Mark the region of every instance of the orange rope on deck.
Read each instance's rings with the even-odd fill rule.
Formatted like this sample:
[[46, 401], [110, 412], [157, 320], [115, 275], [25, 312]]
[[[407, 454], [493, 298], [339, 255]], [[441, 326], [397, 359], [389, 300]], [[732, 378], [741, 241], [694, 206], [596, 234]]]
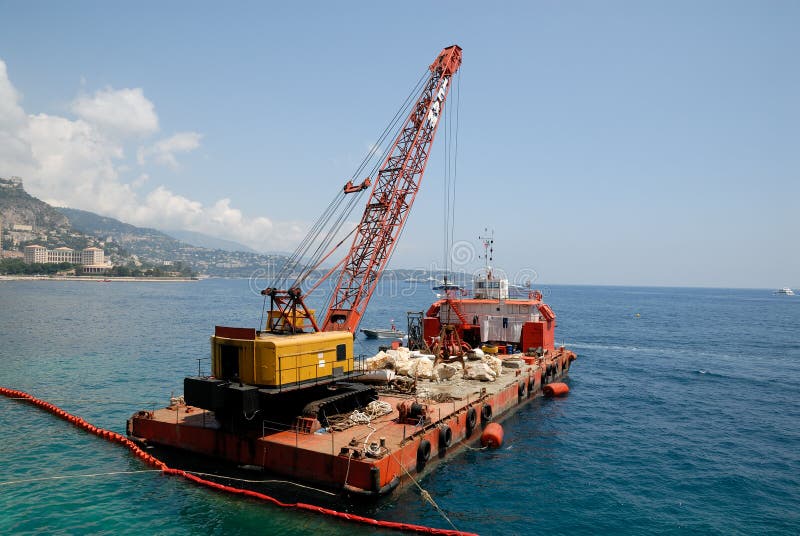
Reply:
[[115, 432], [96, 427], [79, 417], [71, 414], [52, 404], [21, 391], [0, 387], [0, 394], [9, 398], [26, 401], [67, 421], [74, 425], [113, 443], [117, 443], [127, 448], [145, 463], [158, 469], [165, 475], [179, 476], [206, 487], [271, 503], [284, 508], [292, 508], [314, 512], [338, 518], [347, 521], [355, 522], [383, 528], [421, 533], [441, 535], [451, 535], [478, 536], [473, 534], [449, 529], [441, 529], [412, 524], [380, 520], [347, 513], [304, 503], [285, 503], [263, 493], [228, 486], [204, 479], [185, 471], [168, 467], [166, 464], [146, 452], [128, 438]]

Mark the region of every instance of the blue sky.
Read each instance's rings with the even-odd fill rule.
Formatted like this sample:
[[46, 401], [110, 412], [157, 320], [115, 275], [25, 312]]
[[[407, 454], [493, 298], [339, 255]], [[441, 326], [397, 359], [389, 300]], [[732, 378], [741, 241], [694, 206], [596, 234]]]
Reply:
[[[352, 172], [429, 63], [443, 47], [459, 43], [465, 54], [460, 76], [459, 135], [455, 239], [475, 242], [485, 226], [496, 230], [495, 263], [511, 273], [537, 273], [539, 283], [761, 287], [800, 286], [799, 211], [800, 171], [800, 5], [796, 2], [522, 2], [288, 3], [139, 2], [127, 5], [97, 2], [0, 2], [0, 176], [22, 175], [30, 192], [46, 200], [116, 216], [135, 224], [164, 228], [184, 227], [239, 241], [261, 250], [289, 250]], [[440, 132], [414, 209], [392, 263], [395, 268], [442, 265], [443, 146]]]

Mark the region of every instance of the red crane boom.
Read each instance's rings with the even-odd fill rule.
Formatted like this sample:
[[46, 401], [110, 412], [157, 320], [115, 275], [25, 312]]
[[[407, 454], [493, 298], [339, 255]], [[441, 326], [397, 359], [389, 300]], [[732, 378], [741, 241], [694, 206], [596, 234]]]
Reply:
[[[294, 332], [309, 329], [316, 331], [340, 331], [355, 332], [382, 273], [386, 266], [404, 226], [418, 190], [450, 88], [450, 81], [461, 65], [462, 49], [454, 45], [442, 50], [429, 68], [430, 73], [419, 95], [373, 181], [368, 178], [358, 186], [349, 181], [343, 188], [344, 194], [356, 193], [372, 186], [370, 195], [347, 256], [337, 265], [341, 269], [329, 303], [324, 321], [320, 325], [305, 303], [304, 294], [298, 285], [283, 291], [275, 287], [265, 288], [261, 293], [270, 297], [270, 313], [267, 320], [267, 331]], [[335, 271], [331, 270], [317, 282], [309, 292], [316, 288]], [[332, 250], [321, 259], [326, 259]]]
[[460, 67], [462, 56], [461, 48], [454, 45], [442, 50], [430, 67], [430, 76], [378, 173], [365, 209], [332, 294], [326, 317], [320, 328], [324, 331], [355, 331], [400, 235], [418, 191], [449, 90], [451, 78]]

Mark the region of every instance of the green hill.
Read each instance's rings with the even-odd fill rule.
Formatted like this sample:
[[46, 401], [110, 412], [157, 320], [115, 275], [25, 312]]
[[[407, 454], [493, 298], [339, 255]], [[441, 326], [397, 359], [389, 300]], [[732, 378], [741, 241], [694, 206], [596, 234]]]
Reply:
[[170, 252], [192, 247], [164, 233], [154, 229], [137, 227], [109, 217], [101, 216], [91, 212], [71, 208], [61, 207], [56, 209], [69, 220], [73, 229], [84, 234], [93, 236], [106, 242], [114, 242], [119, 244], [130, 254], [144, 257], [144, 259], [161, 261], [170, 259]]

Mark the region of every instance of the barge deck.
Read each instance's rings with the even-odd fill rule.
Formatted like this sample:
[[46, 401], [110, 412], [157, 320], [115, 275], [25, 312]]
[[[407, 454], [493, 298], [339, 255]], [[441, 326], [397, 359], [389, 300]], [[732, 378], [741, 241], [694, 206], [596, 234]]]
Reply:
[[295, 480], [356, 496], [375, 497], [383, 496], [425, 474], [440, 461], [462, 449], [466, 443], [478, 439], [480, 430], [490, 422], [500, 420], [534, 397], [541, 395], [543, 386], [565, 376], [576, 354], [563, 348], [557, 348], [552, 354], [541, 357], [525, 357], [520, 354], [505, 356], [501, 374], [492, 382], [456, 378], [439, 382], [420, 381], [411, 394], [382, 390], [372, 412], [366, 411], [342, 425], [341, 420], [331, 418], [328, 428], [320, 428], [316, 420], [300, 418], [289, 428], [263, 419], [260, 431], [227, 430], [217, 420], [212, 412], [177, 401], [166, 408], [137, 412], [128, 422], [128, 435], [139, 442], [177, 448], [244, 466], [254, 467]]

